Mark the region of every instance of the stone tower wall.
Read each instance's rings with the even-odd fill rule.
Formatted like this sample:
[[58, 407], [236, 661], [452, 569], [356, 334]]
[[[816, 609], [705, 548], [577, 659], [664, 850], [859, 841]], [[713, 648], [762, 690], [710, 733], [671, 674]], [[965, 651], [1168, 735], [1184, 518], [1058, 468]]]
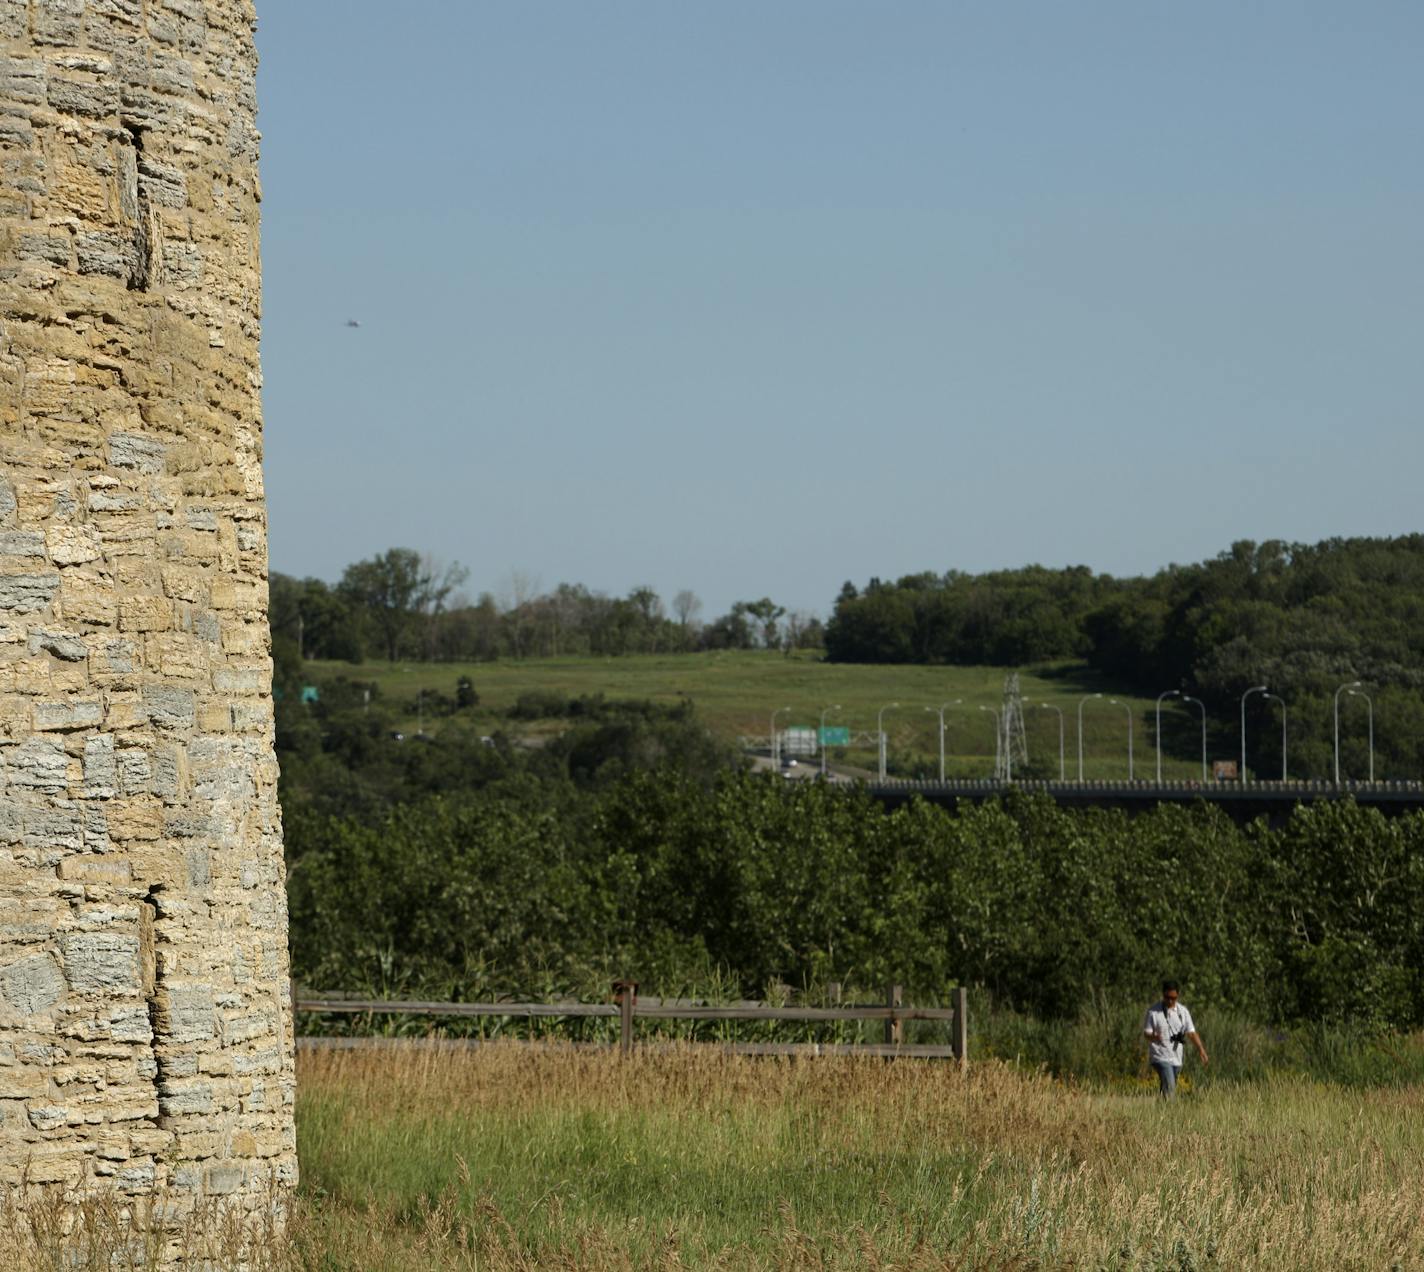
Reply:
[[259, 199], [253, 7], [249, 0], [0, 0], [0, 1172], [7, 1187], [20, 1181], [211, 1194], [251, 1207], [294, 1180], [293, 1067], [283, 868], [270, 687], [266, 519], [261, 471]]

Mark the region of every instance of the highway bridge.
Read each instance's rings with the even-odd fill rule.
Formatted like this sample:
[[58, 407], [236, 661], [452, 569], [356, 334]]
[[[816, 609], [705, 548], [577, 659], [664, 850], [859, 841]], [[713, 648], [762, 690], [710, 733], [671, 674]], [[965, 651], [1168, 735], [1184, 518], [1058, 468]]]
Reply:
[[1248, 821], [1263, 815], [1274, 821], [1286, 817], [1297, 805], [1352, 799], [1361, 806], [1375, 807], [1389, 816], [1424, 808], [1424, 782], [1229, 781], [1213, 782], [1185, 781], [1006, 781], [987, 779], [939, 782], [889, 779], [865, 783], [869, 793], [888, 807], [897, 807], [917, 797], [933, 803], [950, 806], [1002, 797], [1013, 791], [1048, 795], [1063, 807], [1115, 807], [1137, 812], [1163, 803], [1190, 804], [1205, 800], [1217, 804], [1239, 821]]

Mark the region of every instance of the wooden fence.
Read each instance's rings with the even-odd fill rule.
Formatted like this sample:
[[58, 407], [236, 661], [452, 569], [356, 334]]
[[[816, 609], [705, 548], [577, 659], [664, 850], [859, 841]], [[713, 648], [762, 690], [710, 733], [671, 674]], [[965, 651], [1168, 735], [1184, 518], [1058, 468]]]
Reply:
[[[453, 1018], [616, 1018], [619, 1022], [619, 1049], [626, 1055], [632, 1050], [636, 1020], [773, 1021], [808, 1023], [883, 1021], [883, 1043], [725, 1043], [726, 1049], [743, 1054], [845, 1054], [956, 1059], [962, 1069], [967, 1063], [967, 996], [964, 987], [952, 991], [952, 1007], [917, 1007], [903, 1005], [900, 985], [890, 985], [883, 1004], [852, 1005], [838, 1003], [837, 986], [831, 986], [831, 1005], [811, 1007], [747, 1001], [718, 1005], [688, 999], [638, 998], [636, 981], [615, 981], [610, 1003], [563, 1001], [543, 1003], [494, 1002], [456, 1003], [365, 998], [341, 993], [317, 993], [293, 986], [293, 1002], [296, 1013], [359, 1015], [404, 1015]], [[903, 1022], [919, 1020], [949, 1022], [952, 1040], [949, 1045], [906, 1044], [903, 1040]]]

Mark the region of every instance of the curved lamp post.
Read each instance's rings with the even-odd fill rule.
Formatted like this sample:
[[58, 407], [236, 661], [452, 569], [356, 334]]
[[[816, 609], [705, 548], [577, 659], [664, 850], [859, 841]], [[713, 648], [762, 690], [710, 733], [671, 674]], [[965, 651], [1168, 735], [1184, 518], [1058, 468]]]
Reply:
[[[992, 707], [981, 705], [977, 709], [990, 713], [994, 717], [996, 746], [995, 761], [995, 776], [997, 777], [1001, 762], [1003, 758], [1002, 739], [1000, 724], [1000, 714], [998, 710]], [[1006, 775], [1011, 781], [1011, 771], [1006, 768]]]
[[1084, 778], [1083, 718], [1083, 707], [1086, 702], [1093, 699], [1102, 699], [1102, 693], [1086, 694], [1080, 701], [1077, 708], [1078, 774], [1078, 781], [1082, 782]]
[[877, 714], [877, 730], [879, 746], [879, 781], [884, 782], [887, 776], [887, 745], [886, 738], [883, 728], [883, 716], [886, 710], [897, 708], [901, 705], [897, 701], [881, 707]]
[[1285, 701], [1278, 695], [1266, 692], [1263, 696], [1263, 700], [1274, 700], [1280, 703], [1282, 714], [1282, 765], [1281, 780], [1284, 784], [1287, 780], [1287, 711]]
[[790, 706], [773, 710], [770, 723], [771, 731], [771, 756], [774, 767], [779, 764], [780, 751], [776, 729], [776, 720], [778, 715], [791, 712]]
[[1202, 782], [1206, 783], [1208, 779], [1207, 748], [1207, 738], [1206, 715], [1204, 703], [1199, 699], [1183, 694], [1183, 703], [1194, 703], [1200, 708], [1201, 716], [1201, 748]]
[[1128, 745], [1129, 781], [1135, 780], [1133, 745], [1133, 714], [1130, 706], [1116, 699], [1110, 699], [1109, 702], [1113, 705], [1118, 705], [1123, 707], [1127, 714], [1128, 724]]
[[1045, 702], [1038, 704], [1041, 708], [1055, 711], [1058, 715], [1059, 735], [1060, 769], [1060, 782], [1066, 782], [1065, 745], [1065, 724], [1063, 710], [1054, 704]]
[[[1362, 697], [1367, 702], [1369, 724], [1368, 729], [1369, 753], [1369, 780], [1372, 784], [1375, 779], [1374, 770], [1373, 704], [1371, 696], [1361, 689], [1351, 689], [1348, 696]], [[1338, 755], [1338, 741], [1337, 743], [1337, 757]]]
[[1265, 693], [1269, 690], [1265, 684], [1249, 688], [1241, 697], [1241, 730], [1240, 734], [1241, 756], [1241, 767], [1239, 779], [1243, 784], [1246, 780], [1246, 700], [1253, 693]]
[[1178, 690], [1165, 691], [1157, 696], [1156, 703], [1156, 780], [1159, 787], [1163, 782], [1162, 768], [1161, 723], [1161, 711], [1163, 699], [1169, 697], [1184, 697], [1182, 691]]
[[1347, 690], [1357, 690], [1361, 688], [1363, 683], [1359, 680], [1340, 685], [1334, 693], [1333, 715], [1334, 731], [1334, 780], [1337, 787], [1341, 781], [1340, 768], [1339, 700], [1341, 693]]
[[841, 711], [841, 706], [837, 704], [823, 708], [820, 714], [820, 730], [818, 734], [818, 744], [820, 751], [820, 774], [824, 778], [827, 772], [826, 757], [826, 745], [824, 739], [826, 717], [830, 712]]
[[945, 764], [945, 721], [944, 714], [947, 708], [962, 703], [962, 699], [954, 699], [941, 704], [938, 709], [926, 707], [925, 711], [938, 716], [939, 734], [939, 781], [943, 785], [946, 781]]

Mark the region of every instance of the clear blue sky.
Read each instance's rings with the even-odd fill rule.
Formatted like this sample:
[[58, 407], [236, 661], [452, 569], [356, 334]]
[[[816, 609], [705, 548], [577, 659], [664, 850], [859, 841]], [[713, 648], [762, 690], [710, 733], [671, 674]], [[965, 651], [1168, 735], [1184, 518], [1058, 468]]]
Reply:
[[710, 619], [743, 597], [825, 612], [844, 579], [1043, 562], [1128, 574], [1211, 556], [1234, 540], [1400, 533], [1424, 528], [1424, 4], [1401, 3], [746, 3], [259, 0], [264, 181], [266, 447], [273, 569], [335, 580], [346, 564], [399, 544], [469, 566], [469, 592], [506, 590], [512, 573], [621, 593], [638, 584], [697, 591]]

